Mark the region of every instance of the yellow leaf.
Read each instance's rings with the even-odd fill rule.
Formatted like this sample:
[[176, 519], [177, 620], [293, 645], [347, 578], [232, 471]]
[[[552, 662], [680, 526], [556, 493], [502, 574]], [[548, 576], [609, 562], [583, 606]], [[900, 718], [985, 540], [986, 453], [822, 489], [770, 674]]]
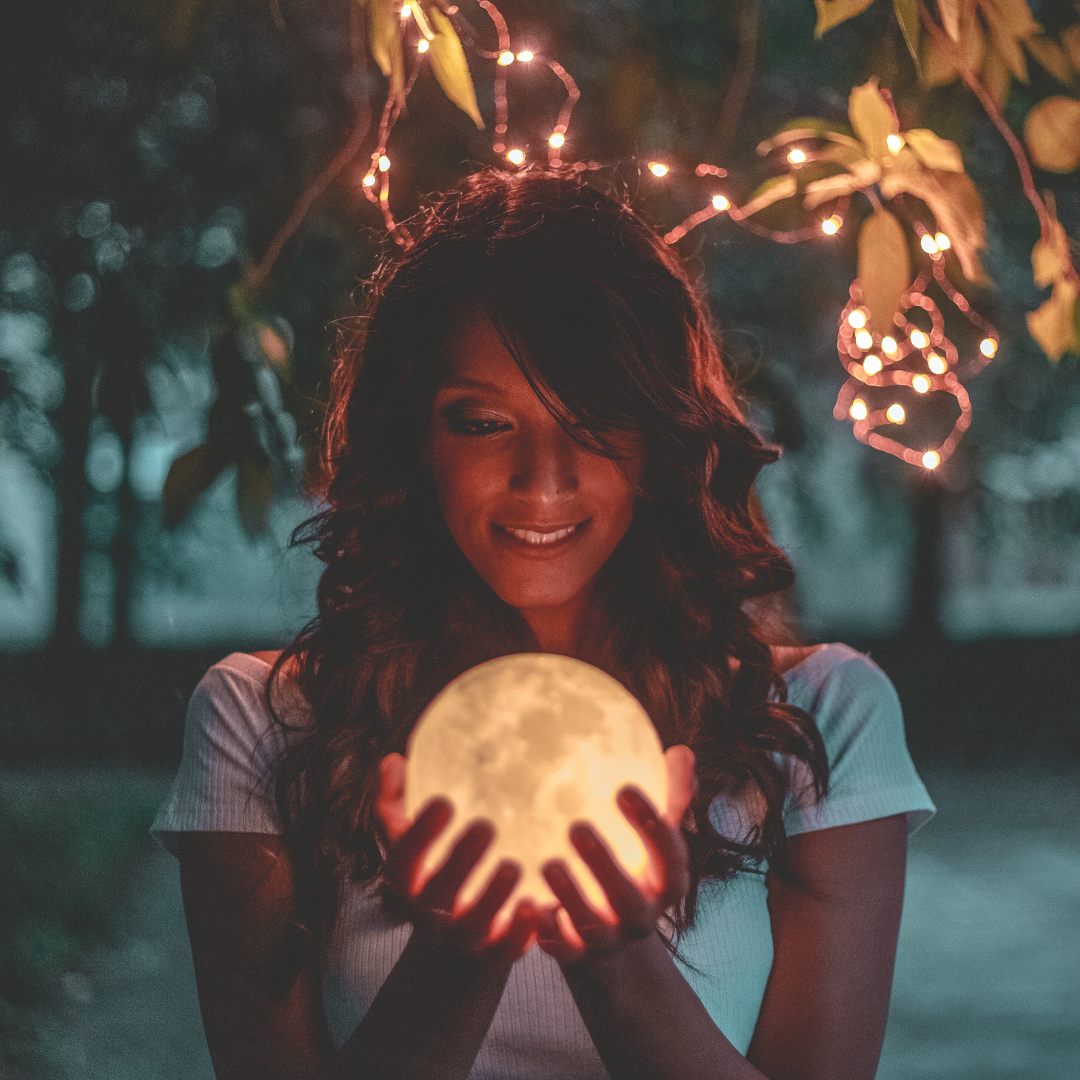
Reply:
[[1051, 295], [1036, 311], [1027, 314], [1027, 325], [1030, 334], [1052, 361], [1058, 361], [1065, 352], [1080, 352], [1080, 344], [1077, 340], [1075, 321], [1075, 311], [1078, 292], [1077, 286], [1069, 279], [1056, 282]]
[[1059, 37], [1062, 47], [1075, 71], [1080, 72], [1080, 24], [1075, 24], [1063, 30]]
[[783, 199], [794, 196], [797, 191], [797, 184], [795, 178], [791, 176], [782, 176], [765, 182], [754, 194], [750, 202], [740, 208], [740, 217], [747, 217]]
[[369, 15], [369, 50], [385, 77], [390, 78], [394, 67], [394, 57], [399, 41], [399, 8], [390, 0], [367, 0]]
[[948, 35], [954, 42], [960, 40], [960, 29], [962, 18], [962, 9], [964, 5], [962, 0], [938, 0], [938, 5], [940, 12], [942, 23]]
[[869, 323], [872, 330], [882, 334], [890, 332], [894, 327], [893, 318], [911, 281], [910, 256], [902, 226], [892, 214], [885, 210], [877, 210], [864, 222], [859, 234], [858, 249], [858, 274], [869, 315]]
[[469, 116], [479, 129], [484, 129], [484, 124], [477, 105], [474, 86], [462, 45], [450, 20], [438, 7], [432, 7], [430, 12], [435, 30], [435, 35], [431, 42], [430, 52], [433, 71], [438, 82], [449, 100]]
[[430, 42], [434, 37], [434, 33], [431, 29], [423, 8], [419, 0], [409, 0], [408, 6], [416, 21], [417, 27], [424, 38]]
[[1027, 64], [1020, 41], [1040, 31], [1022, 0], [1018, 0], [1018, 9], [1015, 0], [980, 0], [982, 10], [986, 18], [995, 48], [1002, 58], [1013, 76], [1023, 82], [1028, 82]]
[[883, 158], [891, 153], [887, 144], [888, 135], [898, 133], [898, 123], [894, 110], [879, 91], [876, 76], [861, 86], [852, 89], [849, 99], [849, 118], [853, 129], [872, 157]]
[[1033, 162], [1044, 170], [1060, 173], [1072, 172], [1080, 163], [1080, 101], [1062, 96], [1053, 96], [1043, 100], [1029, 112], [1024, 124], [1024, 137]]
[[920, 66], [920, 21], [918, 7], [918, 0], [893, 0], [896, 17], [905, 41], [918, 73]]
[[1032, 252], [1032, 264], [1035, 283], [1041, 287], [1045, 287], [1065, 278], [1067, 270], [1071, 263], [1068, 239], [1063, 226], [1054, 216], [1051, 226], [1050, 238], [1045, 239], [1041, 238], [1035, 245]]
[[1008, 66], [992, 42], [988, 47], [980, 76], [980, 80], [999, 108], [1003, 108], [1008, 97], [1012, 76]]
[[936, 134], [928, 129], [912, 129], [904, 133], [905, 141], [922, 163], [929, 168], [955, 172], [964, 172], [963, 162], [959, 149], [953, 142], [939, 138]]
[[1044, 34], [1032, 36], [1025, 41], [1025, 46], [1038, 63], [1059, 82], [1072, 88], [1077, 85], [1076, 73], [1068, 57], [1062, 47]]
[[870, 6], [873, 0], [815, 0], [818, 18], [815, 30], [815, 37], [819, 38], [827, 31], [835, 26], [860, 13]]
[[[952, 82], [958, 74], [953, 45], [932, 35], [925, 39], [922, 80], [926, 85], [935, 86]], [[986, 37], [980, 20], [976, 17], [974, 6], [970, 5], [964, 9], [959, 28], [959, 50], [968, 70], [976, 73], [981, 70], [986, 52]]]

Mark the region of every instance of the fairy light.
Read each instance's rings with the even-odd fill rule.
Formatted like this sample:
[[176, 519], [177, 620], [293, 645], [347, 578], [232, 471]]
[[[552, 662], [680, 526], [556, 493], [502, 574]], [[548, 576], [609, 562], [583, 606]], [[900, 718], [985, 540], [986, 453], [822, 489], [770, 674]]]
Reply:
[[531, 62], [534, 58], [534, 53], [529, 50], [523, 50], [517, 54], [517, 60], [523, 63]]
[[899, 153], [904, 145], [904, 141], [902, 137], [897, 134], [891, 134], [887, 136], [886, 141], [888, 148], [894, 155]]
[[670, 171], [668, 166], [662, 163], [653, 161], [649, 163], [648, 168], [653, 175], [659, 178], [665, 177]]
[[912, 387], [918, 394], [924, 394], [929, 391], [931, 385], [929, 380], [925, 375], [917, 374], [912, 378]]
[[400, 17], [403, 19], [408, 19], [411, 15], [411, 7], [407, 4], [401, 8], [400, 13]]
[[549, 144], [552, 148], [559, 149], [565, 145], [565, 137], [563, 133], [557, 131], [552, 133], [548, 140]]
[[834, 215], [821, 222], [821, 229], [824, 234], [829, 236], [834, 235], [838, 232], [841, 226], [841, 219]]
[[425, 38], [421, 38], [417, 44], [417, 51], [420, 53], [426, 53], [430, 47], [429, 41]]
[[731, 204], [729, 200], [722, 194], [713, 195], [711, 202], [714, 209], [718, 211], [722, 212], [730, 208]]
[[931, 470], [935, 469], [941, 464], [941, 457], [936, 451], [930, 450], [922, 454], [921, 463], [926, 469]]
[[858, 348], [865, 351], [873, 346], [873, 337], [869, 331], [861, 330], [855, 334], [855, 342]]
[[951, 246], [951, 242], [948, 236], [942, 232], [937, 232], [934, 237], [934, 240], [938, 248], [943, 251], [948, 250]]
[[993, 338], [987, 337], [980, 342], [980, 353], [989, 359], [995, 356], [998, 346], [996, 341]]
[[499, 53], [497, 63], [503, 67], [507, 67], [513, 63], [515, 59], [514, 55], [510, 50], [505, 50]]
[[849, 409], [849, 414], [851, 418], [857, 421], [861, 421], [866, 419], [868, 415], [868, 408], [866, 402], [860, 398], [856, 398], [852, 402]]
[[376, 182], [376, 178], [372, 173], [368, 173], [363, 178], [362, 183], [365, 188], [370, 188], [374, 186]]
[[797, 147], [789, 151], [787, 155], [787, 159], [790, 164], [797, 165], [807, 162], [807, 154], [801, 149]]
[[379, 156], [378, 161], [378, 165], [379, 171], [385, 173], [390, 169], [391, 165], [390, 159], [384, 154]]
[[917, 329], [910, 332], [909, 339], [914, 348], [921, 350], [925, 348], [929, 343], [929, 338], [925, 333]]
[[861, 309], [853, 309], [847, 317], [847, 321], [850, 326], [856, 330], [860, 330], [866, 326], [866, 315]]
[[906, 414], [904, 408], [898, 403], [892, 403], [886, 411], [886, 417], [892, 424], [901, 425], [906, 421]]
[[871, 354], [864, 358], [863, 363], [863, 367], [866, 373], [870, 375], [878, 374], [882, 370], [883, 366], [882, 362], [878, 356]]
[[515, 148], [507, 152], [506, 157], [508, 161], [517, 166], [521, 166], [525, 160], [525, 154], [522, 150]]
[[887, 355], [892, 356], [896, 354], [898, 350], [898, 346], [896, 340], [890, 336], [882, 337], [881, 348]]
[[947, 360], [935, 353], [931, 353], [927, 358], [927, 366], [932, 373], [939, 375], [944, 374], [948, 368]]
[[931, 255], [936, 255], [939, 251], [939, 246], [934, 237], [927, 233], [922, 235], [920, 243], [923, 251]]

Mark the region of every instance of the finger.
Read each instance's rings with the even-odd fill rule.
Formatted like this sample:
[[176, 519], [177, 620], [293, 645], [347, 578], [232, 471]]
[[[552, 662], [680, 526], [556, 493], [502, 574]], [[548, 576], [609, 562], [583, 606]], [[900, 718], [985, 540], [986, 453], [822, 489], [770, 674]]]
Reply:
[[582, 893], [576, 881], [563, 860], [558, 859], [547, 862], [542, 868], [542, 874], [581, 937], [593, 939], [598, 935], [605, 936], [604, 931], [612, 929], [610, 922], [590, 905]]
[[647, 848], [655, 880], [652, 884], [657, 897], [667, 906], [684, 895], [689, 885], [688, 854], [685, 840], [680, 829], [670, 825], [659, 817], [651, 803], [633, 786], [628, 785], [618, 792], [617, 804], [637, 830]]
[[668, 777], [668, 787], [667, 802], [663, 816], [667, 823], [674, 827], [679, 827], [698, 786], [698, 782], [695, 769], [695, 757], [693, 751], [685, 745], [674, 745], [666, 750], [664, 754]]
[[478, 933], [489, 928], [496, 915], [513, 891], [521, 877], [521, 866], [515, 862], [504, 860], [499, 865], [479, 898], [459, 920], [462, 926]]
[[405, 773], [406, 759], [402, 755], [394, 753], [384, 757], [379, 764], [379, 788], [375, 803], [376, 814], [383, 826], [387, 838], [392, 845], [408, 828], [411, 823], [405, 811]]
[[453, 910], [456, 897], [466, 879], [494, 838], [494, 826], [488, 821], [475, 821], [455, 844], [449, 856], [443, 864], [422, 887], [418, 899], [422, 906], [446, 910]]
[[523, 956], [533, 944], [537, 937], [540, 918], [540, 911], [532, 900], [524, 898], [516, 905], [513, 917], [508, 929], [500, 940], [499, 945], [500, 952], [516, 960]]
[[424, 852], [449, 823], [453, 815], [453, 807], [447, 799], [432, 799], [421, 811], [416, 819], [392, 847], [387, 860], [385, 877], [395, 887], [411, 895]]
[[576, 823], [570, 830], [571, 842], [594, 875], [604, 892], [614, 912], [621, 922], [632, 928], [648, 927], [653, 920], [652, 903], [625, 873], [606, 846], [591, 827], [582, 823]]

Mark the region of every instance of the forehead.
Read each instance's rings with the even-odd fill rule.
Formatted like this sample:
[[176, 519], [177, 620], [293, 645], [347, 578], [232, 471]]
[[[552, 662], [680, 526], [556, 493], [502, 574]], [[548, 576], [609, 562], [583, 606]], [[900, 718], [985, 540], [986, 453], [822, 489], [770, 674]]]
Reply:
[[533, 391], [503, 339], [489, 317], [478, 304], [470, 304], [463, 307], [449, 324], [444, 344], [447, 372], [443, 385], [449, 387], [457, 386], [466, 387], [473, 383], [509, 391]]

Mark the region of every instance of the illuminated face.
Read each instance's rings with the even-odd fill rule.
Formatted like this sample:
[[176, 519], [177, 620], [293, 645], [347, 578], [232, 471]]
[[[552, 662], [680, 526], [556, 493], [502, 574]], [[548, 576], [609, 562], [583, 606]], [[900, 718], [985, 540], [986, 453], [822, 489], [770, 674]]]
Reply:
[[[450, 373], [435, 397], [427, 456], [448, 530], [475, 569], [502, 600], [522, 611], [557, 608], [580, 600], [629, 527], [642, 466], [639, 454], [618, 462], [588, 450], [572, 440], [534, 392], [488, 318], [477, 309], [466, 309], [447, 335]], [[635, 449], [628, 438], [617, 448], [630, 454]]]

